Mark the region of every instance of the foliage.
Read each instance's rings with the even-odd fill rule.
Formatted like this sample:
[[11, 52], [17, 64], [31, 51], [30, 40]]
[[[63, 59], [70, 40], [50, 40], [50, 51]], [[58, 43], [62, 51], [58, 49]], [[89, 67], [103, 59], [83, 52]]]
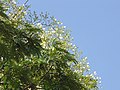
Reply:
[[71, 38], [68, 30], [63, 26], [61, 22], [56, 20], [54, 17], [50, 17], [48, 16], [50, 15], [41, 13], [39, 17], [35, 12], [33, 13], [32, 13], [28, 10], [29, 6], [24, 3], [23, 5], [19, 5], [14, 2], [10, 0], [1, 0], [0, 5], [0, 90], [30, 90], [28, 89], [35, 90], [97, 90], [98, 77], [97, 77], [90, 73], [90, 69], [89, 64], [86, 57], [82, 59], [78, 58], [79, 53], [78, 52], [76, 46], [71, 43]]

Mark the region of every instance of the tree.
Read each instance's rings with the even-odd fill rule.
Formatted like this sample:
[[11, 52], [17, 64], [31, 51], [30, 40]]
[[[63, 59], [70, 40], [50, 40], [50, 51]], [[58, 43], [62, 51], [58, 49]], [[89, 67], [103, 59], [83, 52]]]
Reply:
[[47, 13], [45, 14], [41, 13], [39, 17], [34, 11], [33, 13], [29, 10], [29, 6], [25, 3], [22, 5], [17, 4], [14, 2], [10, 0], [1, 0], [0, 5], [0, 90], [96, 90], [98, 89], [97, 85], [99, 80], [98, 77], [97, 77], [90, 73], [90, 68], [88, 63], [87, 62], [87, 58], [80, 58], [78, 57], [79, 53], [77, 50], [76, 46], [71, 43], [72, 42], [69, 31], [63, 26], [61, 22], [56, 20], [54, 17], [50, 17]]

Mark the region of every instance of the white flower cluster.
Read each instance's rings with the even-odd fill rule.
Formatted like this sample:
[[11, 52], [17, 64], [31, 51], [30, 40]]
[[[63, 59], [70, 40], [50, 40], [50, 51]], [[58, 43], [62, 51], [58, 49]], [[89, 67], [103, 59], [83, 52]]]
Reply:
[[[72, 44], [71, 42], [71, 38], [69, 32], [65, 30], [66, 26], [55, 26], [54, 28], [52, 27], [48, 28], [44, 28], [41, 23], [39, 23], [36, 25], [40, 28], [42, 28], [43, 32], [40, 36], [41, 36], [42, 41], [41, 45], [45, 48], [50, 49], [54, 51], [54, 46], [53, 48], [52, 44], [55, 39], [63, 43], [64, 44], [60, 47], [62, 48], [66, 48], [64, 49], [70, 50], [78, 57], [79, 57], [79, 53], [78, 53], [76, 45]], [[101, 83], [100, 78], [96, 76], [97, 74], [95, 70], [92, 75], [90, 72], [90, 67], [88, 62], [87, 61], [87, 57], [82, 58], [81, 60], [77, 65], [75, 64], [72, 69], [73, 69], [74, 73], [78, 73], [79, 75], [83, 75], [87, 77], [89, 77], [98, 81], [100, 82], [98, 83]], [[57, 24], [61, 24], [60, 23], [59, 21], [58, 23], [56, 19], [53, 20], [56, 22], [57, 22]], [[72, 63], [67, 63], [70, 65], [72, 65]]]
[[37, 23], [38, 28], [42, 28], [42, 24], [41, 23]]
[[[79, 74], [81, 76], [82, 75], [89, 78], [96, 80], [100, 85], [101, 82], [101, 77], [98, 77], [96, 72], [95, 70], [92, 74], [90, 71], [90, 67], [88, 62], [87, 61], [87, 57], [86, 57], [82, 59], [78, 64], [74, 66], [74, 72]], [[81, 77], [80, 80], [80, 81], [84, 81]], [[91, 83], [93, 83], [92, 81]], [[83, 83], [84, 85], [84, 82]]]
[[101, 77], [98, 77], [96, 71], [95, 71], [91, 74], [86, 75], [86, 77], [90, 77], [94, 79], [95, 81], [96, 79], [98, 83], [101, 84]]
[[42, 29], [44, 33], [41, 34], [41, 37], [43, 41], [43, 44], [42, 45], [46, 48], [54, 48], [52, 47], [51, 47], [54, 40], [60, 41], [60, 42], [64, 44], [61, 46], [61, 47], [68, 50], [69, 49], [73, 47], [73, 46], [70, 45], [70, 40], [71, 42], [70, 38], [70, 34], [66, 31], [66, 26], [60, 26], [63, 24], [61, 22], [56, 20], [55, 18], [54, 20], [57, 24], [61, 24], [60, 25], [56, 25], [55, 27], [54, 24], [52, 28], [52, 26], [48, 28], [44, 28], [44, 26], [40, 23], [37, 24], [37, 27], [42, 28]]
[[75, 72], [78, 73], [82, 74], [86, 71], [90, 71], [90, 67], [88, 62], [87, 64], [87, 57], [83, 58], [75, 67]]

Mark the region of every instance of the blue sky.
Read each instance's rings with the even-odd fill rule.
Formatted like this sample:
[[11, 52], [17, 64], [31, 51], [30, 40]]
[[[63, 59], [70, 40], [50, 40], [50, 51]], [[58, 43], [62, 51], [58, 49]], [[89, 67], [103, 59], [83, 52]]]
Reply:
[[[63, 22], [72, 32], [71, 33], [74, 38], [74, 43], [80, 48], [78, 49], [83, 51], [83, 56], [87, 56], [88, 58], [88, 62], [90, 62], [91, 69], [97, 71], [98, 77], [99, 75], [102, 79], [102, 88], [99, 90], [120, 90], [120, 86], [119, 88], [120, 82], [120, 70], [119, 72], [120, 64], [120, 0], [29, 0], [29, 4], [31, 4], [31, 10], [33, 10], [37, 11], [37, 13], [43, 12], [47, 12], [46, 11], [50, 13], [50, 15], [54, 16], [59, 20]], [[21, 0], [21, 2], [25, 1], [26, 0]]]

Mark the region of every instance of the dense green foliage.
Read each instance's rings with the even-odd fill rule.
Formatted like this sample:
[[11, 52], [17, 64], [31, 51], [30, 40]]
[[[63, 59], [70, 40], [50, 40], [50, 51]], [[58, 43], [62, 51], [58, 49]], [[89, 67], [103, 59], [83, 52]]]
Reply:
[[27, 6], [25, 2], [23, 5], [19, 5], [14, 2], [10, 0], [1, 0], [0, 5], [0, 90], [97, 90], [98, 88], [97, 89], [98, 78], [94, 76], [95, 75], [90, 73], [90, 68], [86, 57], [82, 59], [78, 58], [78, 52], [76, 46], [71, 43], [71, 38], [68, 30], [63, 26], [61, 22], [57, 21], [54, 17], [50, 17], [48, 16], [50, 15], [41, 13], [39, 17], [35, 12], [33, 13], [32, 13], [28, 10], [29, 6]]

